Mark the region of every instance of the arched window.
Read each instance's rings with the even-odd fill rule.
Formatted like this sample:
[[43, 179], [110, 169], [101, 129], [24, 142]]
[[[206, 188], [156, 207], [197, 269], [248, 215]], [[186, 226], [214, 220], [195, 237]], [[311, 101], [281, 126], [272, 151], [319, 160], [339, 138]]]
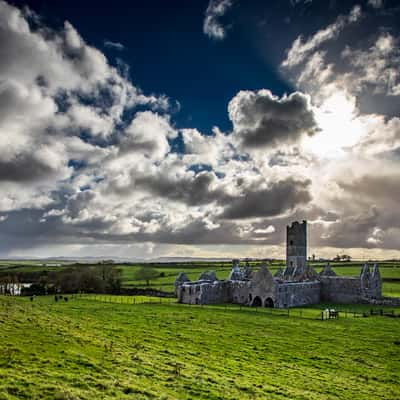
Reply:
[[269, 297], [265, 300], [264, 305], [264, 307], [271, 308], [275, 307], [274, 306], [274, 303], [272, 299]]
[[262, 301], [260, 297], [259, 296], [255, 296], [252, 303], [252, 307], [261, 307], [262, 305]]

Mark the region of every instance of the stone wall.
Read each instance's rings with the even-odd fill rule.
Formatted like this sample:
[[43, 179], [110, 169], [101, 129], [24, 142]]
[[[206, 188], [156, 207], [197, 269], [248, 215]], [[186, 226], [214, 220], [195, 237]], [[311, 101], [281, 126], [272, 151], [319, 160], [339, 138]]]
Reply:
[[251, 303], [251, 299], [249, 298], [250, 282], [248, 281], [232, 281], [230, 282], [231, 292], [231, 298], [233, 303], [246, 305], [250, 305]]
[[370, 300], [370, 304], [384, 306], [396, 307], [400, 307], [400, 298], [396, 297], [383, 297], [379, 299], [374, 299]]
[[277, 286], [277, 290], [275, 308], [284, 308], [300, 306], [312, 304], [316, 304], [320, 303], [321, 295], [321, 284], [317, 281], [312, 282], [289, 282], [281, 283]]
[[335, 276], [320, 276], [321, 286], [321, 302], [344, 303], [356, 303], [360, 302], [365, 301], [366, 295], [363, 290], [361, 286], [361, 282], [360, 278], [347, 277]]
[[217, 281], [213, 282], [207, 282], [185, 283], [177, 288], [177, 294], [178, 302], [189, 304], [214, 304], [231, 302], [231, 298], [230, 283], [227, 281]]

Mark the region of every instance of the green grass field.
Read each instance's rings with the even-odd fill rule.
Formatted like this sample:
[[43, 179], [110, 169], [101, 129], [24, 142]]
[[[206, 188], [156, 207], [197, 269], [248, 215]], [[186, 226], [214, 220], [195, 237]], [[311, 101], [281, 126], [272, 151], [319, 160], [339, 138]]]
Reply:
[[[290, 317], [267, 310], [219, 306], [200, 307], [163, 303], [145, 304], [156, 299], [137, 298], [137, 304], [128, 304], [115, 296], [91, 296], [70, 298], [67, 302], [55, 302], [53, 297], [38, 297], [31, 303], [28, 298], [0, 297], [0, 399], [54, 399], [58, 400], [93, 399], [325, 399], [398, 399], [400, 374], [400, 318], [377, 317], [356, 318], [322, 321], [317, 319], [320, 310], [310, 308], [302, 309], [307, 318], [296, 317], [301, 310], [294, 310]], [[359, 305], [359, 310], [368, 309]]]
[[[215, 270], [219, 279], [224, 279], [228, 277], [231, 270], [231, 263], [227, 262], [217, 262], [211, 263], [203, 262], [197, 262], [193, 263], [159, 264], [152, 265], [159, 273], [164, 275], [150, 281], [150, 287], [169, 292], [173, 292], [175, 279], [180, 272], [184, 271], [191, 280], [197, 280], [200, 274], [207, 270]], [[383, 294], [386, 296], [400, 297], [400, 263], [392, 262], [379, 262], [381, 274], [383, 279]], [[32, 261], [18, 261], [12, 262], [0, 261], [0, 272], [6, 273], [36, 271], [57, 271], [69, 266], [65, 265], [56, 266], [49, 262], [45, 265]], [[122, 285], [127, 288], [134, 287], [143, 288], [147, 287], [146, 282], [142, 280], [135, 280], [135, 274], [144, 264], [130, 264], [132, 265], [121, 264], [114, 267], [121, 270], [122, 278]], [[364, 262], [333, 262], [331, 264], [338, 275], [355, 276], [359, 276], [361, 267]], [[284, 261], [276, 260], [269, 266], [273, 274], [279, 267], [284, 268]], [[323, 267], [322, 263], [312, 263], [318, 273]], [[260, 263], [255, 263], [255, 269]], [[80, 266], [84, 268], [85, 264]]]

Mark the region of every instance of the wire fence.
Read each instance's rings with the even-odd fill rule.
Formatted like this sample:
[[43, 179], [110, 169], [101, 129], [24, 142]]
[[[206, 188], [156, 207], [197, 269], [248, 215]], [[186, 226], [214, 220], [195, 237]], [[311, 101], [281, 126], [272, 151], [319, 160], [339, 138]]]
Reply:
[[319, 320], [323, 320], [376, 317], [385, 317], [400, 318], [400, 308], [394, 309], [359, 306], [358, 308], [349, 306], [327, 307], [328, 308], [310, 307], [281, 309], [277, 308], [252, 307], [244, 305], [234, 304], [199, 305], [178, 303], [176, 298], [140, 296], [125, 296], [97, 294], [86, 294], [84, 295], [73, 295], [77, 298], [113, 304], [142, 305], [167, 305], [175, 307], [180, 307], [192, 309], [205, 309], [220, 310], [228, 312], [240, 312], [257, 313], [271, 316], [303, 318]]
[[[383, 317], [400, 318], [400, 307], [396, 308], [364, 305], [339, 305], [327, 304], [285, 309], [257, 307], [235, 304], [222, 304], [204, 305], [186, 304], [178, 303], [176, 298], [160, 297], [140, 295], [131, 296], [125, 295], [91, 294], [70, 294], [68, 295], [46, 296], [30, 296], [30, 302], [33, 307], [47, 307], [51, 308], [57, 304], [68, 304], [69, 301], [84, 300], [101, 303], [106, 303], [118, 308], [123, 305], [128, 306], [123, 308], [124, 312], [129, 311], [130, 307], [145, 305], [159, 305], [172, 307], [177, 310], [180, 309], [198, 310], [202, 309], [206, 310], [233, 313], [237, 312], [263, 316], [293, 318], [320, 320], [324, 321], [329, 320], [363, 318], [378, 318]], [[14, 296], [10, 296], [0, 295], [0, 299], [3, 307], [13, 303], [17, 304]]]

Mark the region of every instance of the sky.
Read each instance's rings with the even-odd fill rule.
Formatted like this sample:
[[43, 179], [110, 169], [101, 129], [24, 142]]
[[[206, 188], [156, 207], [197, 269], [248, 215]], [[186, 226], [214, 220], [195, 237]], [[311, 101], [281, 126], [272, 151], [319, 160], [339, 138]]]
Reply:
[[82, 256], [138, 258], [173, 257], [285, 257], [285, 227], [296, 219], [309, 221], [309, 253], [323, 258], [345, 253], [359, 259], [400, 258], [400, 46], [400, 2], [392, 0], [291, 0], [119, 1], [0, 1], [0, 240], [0, 257], [27, 257]]

